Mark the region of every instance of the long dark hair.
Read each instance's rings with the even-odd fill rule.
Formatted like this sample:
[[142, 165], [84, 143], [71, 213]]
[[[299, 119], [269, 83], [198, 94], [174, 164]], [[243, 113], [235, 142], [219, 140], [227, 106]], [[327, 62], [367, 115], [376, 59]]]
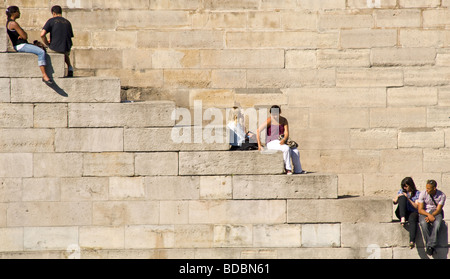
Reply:
[[410, 186], [411, 190], [411, 197], [414, 197], [416, 194], [417, 190], [414, 182], [412, 178], [410, 177], [405, 177], [401, 182], [401, 186], [404, 191], [406, 191], [405, 189], [407, 185]]
[[10, 20], [13, 13], [15, 13], [19, 11], [19, 7], [15, 6], [10, 6], [6, 9], [6, 13], [8, 20]]

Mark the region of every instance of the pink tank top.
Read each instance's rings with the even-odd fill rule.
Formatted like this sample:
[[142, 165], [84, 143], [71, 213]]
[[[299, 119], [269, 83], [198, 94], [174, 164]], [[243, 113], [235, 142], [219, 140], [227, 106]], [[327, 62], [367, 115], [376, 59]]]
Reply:
[[[284, 134], [284, 129], [285, 131], [284, 125], [269, 125], [267, 128], [267, 132], [266, 143], [268, 143], [274, 140], [278, 140], [280, 135]], [[273, 129], [274, 131], [271, 130]], [[278, 132], [277, 130], [278, 128]]]

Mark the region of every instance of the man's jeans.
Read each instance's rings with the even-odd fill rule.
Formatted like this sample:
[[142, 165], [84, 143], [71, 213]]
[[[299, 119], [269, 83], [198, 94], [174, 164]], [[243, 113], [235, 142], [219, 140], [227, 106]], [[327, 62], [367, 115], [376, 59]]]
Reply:
[[425, 220], [426, 216], [424, 215], [419, 215], [419, 222], [423, 232], [426, 243], [426, 247], [429, 248], [429, 247], [434, 248], [437, 246], [437, 238], [438, 234], [443, 218], [442, 214], [437, 214], [439, 215], [435, 216], [435, 221], [432, 223], [427, 223]]

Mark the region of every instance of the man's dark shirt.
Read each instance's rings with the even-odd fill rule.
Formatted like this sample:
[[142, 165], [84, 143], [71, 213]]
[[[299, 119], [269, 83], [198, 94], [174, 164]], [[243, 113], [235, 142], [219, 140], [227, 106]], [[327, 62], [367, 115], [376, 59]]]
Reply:
[[49, 48], [54, 51], [64, 53], [70, 51], [72, 46], [72, 37], [74, 37], [72, 27], [70, 22], [66, 19], [62, 17], [58, 16], [52, 18], [47, 21], [43, 28], [47, 33], [50, 33], [50, 43]]

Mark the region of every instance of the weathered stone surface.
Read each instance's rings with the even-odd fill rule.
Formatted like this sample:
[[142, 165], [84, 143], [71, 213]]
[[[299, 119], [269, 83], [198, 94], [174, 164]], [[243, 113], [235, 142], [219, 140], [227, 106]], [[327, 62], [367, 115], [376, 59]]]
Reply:
[[[2, 68], [0, 70], [0, 77], [21, 78], [42, 78], [42, 74], [40, 69], [38, 65], [37, 55], [28, 53], [4, 53], [0, 52], [0, 63], [2, 64]], [[59, 78], [64, 77], [64, 55], [58, 54], [47, 54], [47, 63], [46, 70], [48, 75], [54, 78]], [[0, 42], [1, 45], [1, 39]]]
[[4, 27], [0, 27], [0, 52], [6, 52], [8, 44], [7, 44], [9, 39], [7, 35], [6, 28]]
[[[45, 85], [40, 78], [11, 78], [11, 102], [16, 103], [28, 103], [30, 102], [51, 103], [84, 102], [82, 103], [120, 102], [120, 80], [116, 78], [110, 78], [92, 77], [88, 78], [82, 77], [70, 78], [54, 79], [54, 84], [50, 86]], [[33, 90], [28, 89], [33, 88]]]
[[207, 152], [179, 152], [179, 175], [220, 175], [257, 174], [282, 174], [284, 167], [282, 153], [262, 153], [258, 151], [233, 152], [231, 151], [211, 151]]
[[233, 198], [236, 199], [317, 199], [324, 198], [328, 199], [337, 198], [337, 176], [324, 174], [308, 174], [304, 175], [294, 175], [290, 176], [280, 175], [262, 175], [258, 176], [252, 175], [246, 176], [238, 175], [233, 177]]
[[103, 104], [99, 103], [93, 104], [86, 104], [82, 103], [78, 104], [69, 104], [69, 127], [150, 127], [173, 126], [175, 121], [170, 118], [175, 108], [173, 102], [156, 102], [134, 103], [107, 103]]
[[72, 128], [70, 129], [56, 129], [55, 138], [55, 152], [106, 152], [123, 151], [123, 128], [100, 128], [84, 129]]
[[388, 222], [392, 221], [392, 200], [388, 198], [377, 198], [360, 197], [356, 198], [346, 198], [327, 200], [287, 200], [287, 207], [288, 223], [305, 223], [350, 222], [372, 223], [381, 222]]

